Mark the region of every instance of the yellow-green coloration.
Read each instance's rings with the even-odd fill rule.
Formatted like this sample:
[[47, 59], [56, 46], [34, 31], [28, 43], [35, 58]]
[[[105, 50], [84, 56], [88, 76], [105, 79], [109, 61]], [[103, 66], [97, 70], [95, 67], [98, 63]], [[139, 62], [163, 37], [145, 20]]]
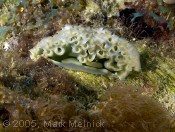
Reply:
[[74, 76], [75, 81], [82, 85], [83, 86], [88, 87], [86, 88], [92, 89], [96, 91], [99, 91], [107, 88], [109, 84], [109, 81], [111, 81], [107, 78], [103, 76], [99, 76], [83, 72], [68, 70], [66, 70], [68, 74], [70, 74], [73, 78]]
[[146, 51], [145, 48], [141, 50], [141, 58], [142, 72], [140, 73], [133, 74], [129, 76], [127, 82], [128, 84], [132, 84], [138, 86], [143, 86], [141, 87], [145, 88], [146, 92], [151, 95], [165, 105], [167, 109], [173, 113], [175, 112], [175, 95], [174, 97], [175, 91], [175, 60], [164, 57], [161, 56], [155, 53], [148, 49]]
[[[98, 132], [105, 131], [123, 131], [131, 131], [130, 128], [134, 131], [154, 131], [160, 132], [169, 129], [161, 129], [160, 125], [154, 122], [157, 120], [161, 124], [166, 120], [162, 119], [170, 114], [168, 113], [160, 114], [161, 109], [155, 103], [151, 103], [152, 98], [148, 97], [147, 101], [147, 95], [155, 98], [165, 106], [171, 113], [175, 112], [175, 98], [174, 100], [175, 90], [174, 86], [175, 78], [175, 60], [170, 59], [163, 57], [146, 47], [140, 48], [142, 72], [133, 72], [127, 77], [125, 81], [119, 81], [116, 79], [111, 80], [101, 75], [95, 75], [84, 72], [61, 69], [42, 58], [35, 62], [31, 61], [27, 50], [33, 47], [35, 43], [46, 36], [54, 35], [65, 23], [87, 26], [89, 23], [84, 23], [84, 19], [90, 23], [93, 28], [104, 27], [121, 36], [128, 37], [129, 33], [118, 32], [118, 28], [121, 28], [120, 24], [114, 25], [115, 21], [111, 21], [109, 25], [109, 20], [115, 20], [117, 19], [110, 16], [116, 16], [118, 9], [123, 8], [124, 0], [49, 0], [55, 2], [54, 9], [58, 11], [58, 16], [54, 14], [50, 16], [46, 14], [53, 14], [52, 9], [48, 9], [50, 5], [47, 0], [27, 1], [27, 9], [23, 5], [24, 0], [20, 0], [22, 2], [19, 7], [13, 5], [15, 3], [20, 1], [4, 0], [5, 5], [0, 8], [1, 25], [4, 26], [17, 27], [17, 33], [15, 29], [15, 35], [11, 30], [4, 36], [7, 43], [9, 38], [17, 36], [21, 38], [18, 45], [21, 45], [11, 53], [12, 50], [0, 52], [1, 59], [0, 67], [1, 71], [0, 76], [0, 84], [3, 85], [1, 92], [0, 99], [1, 105], [5, 107], [10, 112], [10, 121], [17, 120], [22, 120], [26, 121], [37, 120], [38, 125], [37, 128], [26, 127], [13, 127], [13, 123], [8, 127], [3, 127], [1, 119], [0, 124], [0, 131], [70, 131], [94, 131]], [[55, 121], [59, 122], [60, 116], [64, 118], [63, 121], [73, 120], [80, 121], [86, 120], [92, 123], [97, 120], [106, 119], [105, 128], [92, 128], [84, 130], [84, 128], [65, 128], [58, 127], [60, 128], [45, 127], [42, 122], [45, 120]], [[47, 19], [49, 23], [55, 25], [45, 29], [46, 26], [39, 28], [35, 28], [35, 31], [28, 32], [27, 30], [34, 29], [32, 28], [27, 28], [37, 24], [33, 22], [33, 18], [37, 18], [36, 21], [42, 23]], [[72, 20], [76, 17], [77, 21], [70, 23], [64, 20], [62, 24], [55, 23], [58, 19], [49, 20], [54, 16], [60, 20], [64, 17], [67, 17]], [[97, 68], [101, 68], [101, 63], [95, 63], [87, 63], [88, 66], [94, 66]], [[26, 14], [32, 18], [26, 17], [27, 23], [20, 25], [24, 19], [20, 17]], [[138, 88], [138, 91], [144, 88], [146, 93], [135, 93], [135, 88]], [[19, 10], [19, 13], [15, 14], [9, 7], [11, 7]], [[103, 19], [107, 19], [103, 16], [108, 16], [107, 24], [103, 26]], [[172, 119], [172, 132], [175, 127], [175, 119]], [[131, 87], [128, 83], [139, 87]], [[147, 94], [144, 98], [141, 94]], [[116, 2], [120, 4], [118, 8]], [[4, 10], [6, 6], [9, 10]], [[64, 15], [60, 15], [62, 11]], [[6, 20], [10, 18], [10, 22]], [[57, 28], [53, 27], [57, 24]], [[26, 45], [30, 43], [30, 47]], [[40, 50], [40, 54], [42, 54], [42, 50]], [[75, 12], [80, 10], [80, 13]], [[124, 123], [130, 121], [128, 124]], [[68, 11], [66, 15], [65, 11]], [[128, 88], [126, 90], [122, 88]], [[116, 88], [112, 90], [111, 88]], [[77, 103], [76, 105], [72, 103]]]
[[125, 78], [132, 70], [139, 71], [141, 70], [140, 63], [139, 54], [135, 46], [125, 39], [113, 34], [109, 31], [105, 29], [101, 28], [97, 29], [93, 29], [88, 27], [76, 26], [66, 25], [63, 29], [53, 36], [51, 37], [43, 38], [34, 48], [30, 50], [31, 54], [31, 59], [36, 60], [42, 56], [50, 60], [55, 64], [68, 69], [77, 70], [86, 72], [94, 74], [98, 74], [110, 77], [117, 77], [121, 80]]
[[0, 131], [2, 132], [3, 130], [3, 123], [0, 122]]
[[[171, 113], [175, 113], [175, 95], [174, 97], [175, 91], [175, 60], [162, 57], [148, 49], [142, 48], [140, 48], [140, 52], [141, 56], [140, 56], [142, 68], [142, 72], [134, 72], [130, 74], [126, 80], [121, 83], [136, 85], [134, 86], [136, 86], [144, 88], [146, 94], [150, 95], [151, 96], [163, 104]], [[90, 88], [97, 91], [105, 91], [105, 90], [109, 85], [113, 85], [117, 80], [110, 80], [106, 78], [103, 76], [95, 76], [95, 75], [82, 72], [77, 72], [69, 70], [67, 70], [68, 73], [75, 78], [75, 80], [83, 86]]]

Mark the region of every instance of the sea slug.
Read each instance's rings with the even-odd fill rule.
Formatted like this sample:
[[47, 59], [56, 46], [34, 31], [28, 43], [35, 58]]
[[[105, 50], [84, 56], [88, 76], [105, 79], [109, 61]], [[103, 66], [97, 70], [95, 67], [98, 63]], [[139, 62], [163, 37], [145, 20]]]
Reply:
[[79, 26], [65, 25], [62, 30], [58, 32], [54, 35], [49, 37], [43, 38], [35, 47], [30, 50], [31, 53], [30, 58], [36, 61], [41, 56], [49, 60], [55, 64], [68, 69], [77, 70], [86, 72], [94, 74], [99, 74], [110, 77], [117, 77], [122, 80], [133, 70], [137, 71], [141, 70], [139, 54], [135, 46], [125, 39], [113, 34], [108, 30], [101, 28], [92, 28]]

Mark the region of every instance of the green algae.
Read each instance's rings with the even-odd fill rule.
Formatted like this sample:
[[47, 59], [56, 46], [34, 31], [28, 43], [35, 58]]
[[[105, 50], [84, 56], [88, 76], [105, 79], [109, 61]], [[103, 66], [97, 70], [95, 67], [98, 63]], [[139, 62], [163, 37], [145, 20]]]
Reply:
[[67, 73], [73, 77], [74, 77], [75, 81], [84, 86], [90, 89], [97, 90], [97, 91], [101, 89], [105, 89], [109, 84], [107, 83], [109, 83], [109, 79], [108, 78], [101, 75], [95, 75], [88, 73], [78, 71], [66, 70]]
[[[142, 73], [138, 72], [132, 73], [127, 77], [125, 81], [119, 82], [127, 85], [128, 84], [134, 85], [140, 87], [140, 89], [145, 89], [146, 94], [151, 96], [160, 102], [172, 113], [174, 113], [175, 107], [174, 108], [175, 101], [174, 97], [175, 93], [175, 60], [165, 57], [155, 53], [147, 47], [145, 47], [140, 49], [142, 68]], [[113, 85], [119, 84], [117, 79], [115, 79], [111, 80], [103, 76], [95, 75], [90, 74], [82, 72], [78, 72], [62, 69], [73, 78], [77, 85], [76, 87], [77, 89], [74, 95], [70, 96], [64, 95], [68, 101], [76, 100], [77, 101], [81, 104], [83, 108], [87, 110], [91, 108], [98, 102], [101, 95], [106, 93], [109, 89], [107, 89]], [[24, 84], [29, 76], [25, 78], [16, 76], [18, 77], [13, 77], [15, 78], [15, 82], [17, 86], [16, 88], [20, 90], [23, 94], [28, 95], [28, 94], [32, 95], [36, 97], [41, 97], [45, 98], [46, 94], [40, 90], [35, 93], [36, 91], [31, 90], [30, 92], [30, 87], [25, 87], [29, 89], [20, 89], [26, 84]], [[0, 121], [0, 131], [2, 131], [2, 124]], [[51, 97], [47, 94], [47, 99]], [[9, 61], [11, 60], [5, 60], [4, 58], [4, 62]], [[43, 69], [46, 71], [49, 69]], [[39, 104], [43, 104], [40, 101]], [[110, 13], [107, 14], [110, 15]], [[2, 68], [1, 71], [3, 71]]]
[[[134, 72], [129, 75], [122, 83], [126, 84], [127, 85], [132, 85], [143, 88], [145, 91], [145, 93], [151, 96], [160, 102], [172, 113], [174, 112], [175, 105], [175, 99], [173, 96], [175, 93], [175, 60], [169, 58], [163, 57], [158, 54], [156, 54], [150, 50], [148, 49], [143, 48], [140, 50], [141, 58], [142, 72]], [[109, 79], [103, 76], [89, 74], [89, 73], [70, 71], [72, 70], [66, 70], [66, 72], [72, 76], [78, 84], [80, 84], [85, 87], [92, 90], [98, 91], [99, 96], [108, 89], [106, 89], [106, 88], [111, 85], [112, 85], [119, 80], [115, 79]]]
[[0, 131], [2, 132], [3, 130], [3, 123], [0, 122]]
[[2, 26], [1, 28], [0, 26], [0, 41], [2, 41], [3, 42], [5, 37], [7, 34], [10, 28], [6, 26]]
[[148, 49], [145, 49], [141, 51], [142, 69], [142, 72], [140, 73], [135, 73], [130, 75], [127, 80], [126, 80], [128, 84], [132, 84], [138, 86], [150, 88], [152, 89], [152, 92], [148, 93], [165, 105], [166, 108], [173, 113], [174, 113], [175, 107], [175, 97], [174, 99], [175, 91], [175, 60], [173, 59], [161, 56], [158, 54], [152, 53], [154, 52]]

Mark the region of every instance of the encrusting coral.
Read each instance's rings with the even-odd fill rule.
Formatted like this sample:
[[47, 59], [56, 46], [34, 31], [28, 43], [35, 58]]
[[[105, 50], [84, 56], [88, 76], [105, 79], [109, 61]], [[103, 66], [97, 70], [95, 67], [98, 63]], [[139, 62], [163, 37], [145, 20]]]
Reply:
[[56, 34], [52, 36], [42, 39], [34, 48], [30, 50], [31, 54], [31, 59], [36, 60], [42, 56], [43, 57], [48, 59], [57, 65], [70, 69], [83, 71], [94, 74], [99, 74], [112, 77], [117, 77], [120, 79], [124, 79], [132, 70], [139, 71], [141, 70], [139, 54], [135, 46], [130, 43], [125, 39], [113, 34], [109, 31], [102, 28], [97, 29], [85, 28], [81, 26], [76, 26], [66, 25], [63, 29]]

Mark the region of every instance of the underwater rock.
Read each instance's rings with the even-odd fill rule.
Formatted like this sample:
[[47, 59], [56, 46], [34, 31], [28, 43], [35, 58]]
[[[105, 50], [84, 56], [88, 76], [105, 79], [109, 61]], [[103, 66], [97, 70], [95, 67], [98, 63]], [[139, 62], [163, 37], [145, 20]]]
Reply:
[[139, 54], [135, 46], [130, 43], [125, 39], [113, 34], [109, 31], [102, 28], [97, 29], [85, 28], [81, 26], [76, 26], [66, 25], [63, 29], [56, 34], [52, 36], [44, 38], [32, 49], [30, 50], [31, 54], [30, 56], [34, 61], [38, 60], [41, 56], [51, 61], [55, 64], [68, 69], [83, 71], [94, 74], [99, 74], [111, 77], [117, 77], [120, 79], [124, 79], [133, 69], [136, 71], [140, 71], [141, 69], [140, 63]]
[[120, 9], [124, 9], [130, 5], [135, 4], [133, 3], [137, 1], [135, 0], [103, 0], [102, 4], [101, 2], [101, 7], [103, 11], [103, 12], [107, 12], [107, 16], [110, 17], [116, 16], [116, 13], [118, 13]]
[[14, 38], [13, 37], [9, 38], [5, 43], [4, 41], [3, 48], [5, 51], [6, 51], [15, 49], [18, 45], [18, 40], [19, 42], [18, 38]]
[[[141, 132], [169, 132], [171, 128], [170, 124], [171, 117], [167, 111], [160, 104], [150, 97], [142, 94], [142, 91], [137, 88], [133, 86], [121, 85], [117, 83], [112, 87], [108, 87], [108, 91], [103, 94], [93, 108], [87, 110], [83, 109], [79, 101], [78, 102], [74, 101], [70, 102], [66, 100], [64, 96], [52, 96], [49, 100], [45, 98], [38, 98], [34, 100], [29, 99], [24, 95], [16, 94], [13, 92], [11, 92], [15, 102], [7, 105], [0, 104], [0, 115], [5, 114], [1, 117], [0, 124], [4, 119], [10, 122], [9, 126], [3, 127], [2, 132], [9, 132], [13, 131], [22, 132], [28, 131], [29, 132], [35, 131], [54, 132], [61, 131], [65, 132], [69, 131], [78, 132], [83, 131], [94, 132]], [[19, 121], [22, 120], [28, 125], [22, 127], [18, 125], [14, 127], [16, 121]], [[10, 92], [9, 89], [6, 94], [7, 98]], [[102, 124], [99, 126], [100, 121]], [[91, 102], [87, 102], [88, 104]]]

